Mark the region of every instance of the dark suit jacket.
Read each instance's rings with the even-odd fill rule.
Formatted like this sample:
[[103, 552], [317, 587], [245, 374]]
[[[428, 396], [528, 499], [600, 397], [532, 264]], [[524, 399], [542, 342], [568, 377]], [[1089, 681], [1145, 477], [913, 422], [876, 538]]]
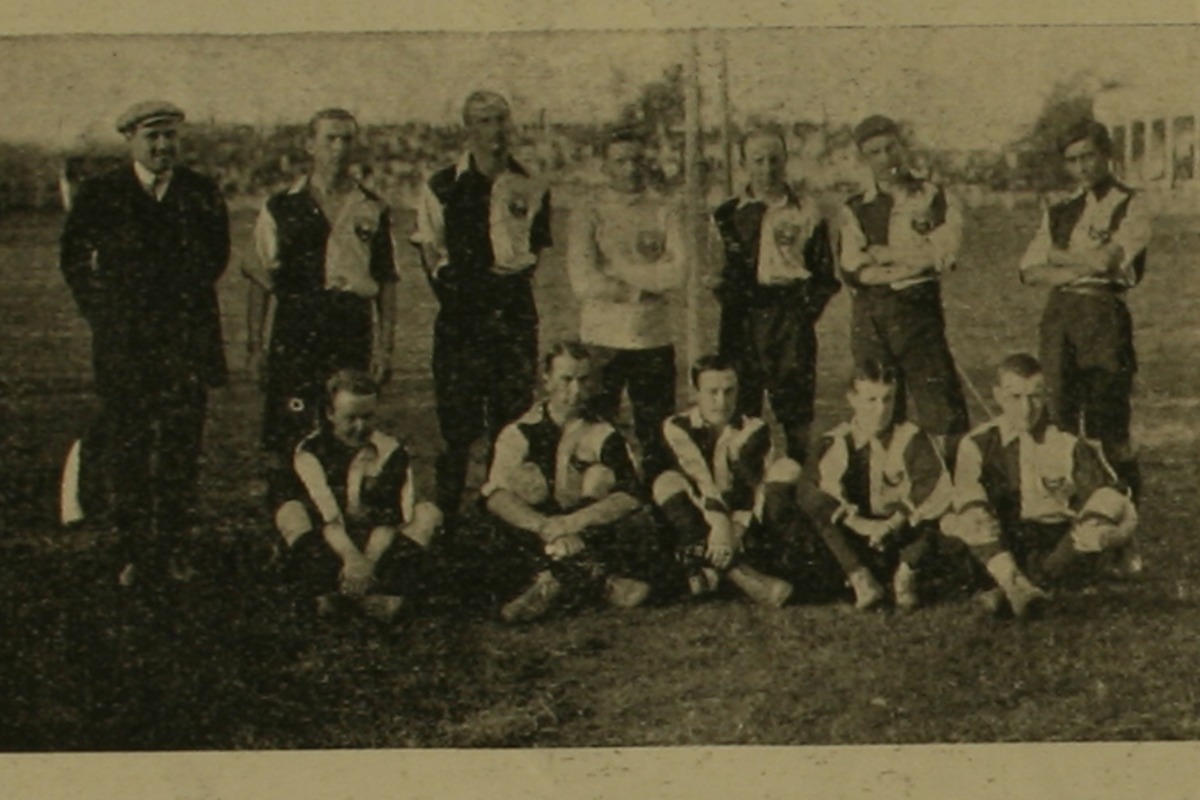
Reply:
[[131, 164], [84, 182], [67, 218], [61, 240], [60, 267], [93, 334], [93, 361], [97, 388], [102, 396], [156, 390], [193, 375], [209, 386], [221, 385], [227, 377], [215, 284], [227, 266], [230, 253], [229, 219], [224, 201], [215, 183], [189, 169], [177, 166], [162, 201], [156, 201], [143, 189]]

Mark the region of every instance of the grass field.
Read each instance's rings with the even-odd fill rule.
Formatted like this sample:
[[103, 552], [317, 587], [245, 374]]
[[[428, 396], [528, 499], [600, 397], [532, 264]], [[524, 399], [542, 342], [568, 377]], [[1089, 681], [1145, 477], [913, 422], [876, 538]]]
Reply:
[[[212, 397], [203, 481], [205, 527], [200, 545], [207, 571], [167, 613], [152, 614], [116, 593], [92, 537], [58, 532], [53, 524], [58, 461], [92, 413], [88, 337], [56, 268], [59, 214], [0, 217], [0, 527], [0, 750], [31, 750], [875, 743], [1200, 739], [1200, 693], [1193, 673], [1200, 650], [1200, 558], [1197, 438], [1200, 430], [1200, 333], [1189, 300], [1200, 295], [1194, 255], [1200, 248], [1196, 219], [1158, 220], [1147, 281], [1130, 296], [1141, 363], [1135, 411], [1146, 484], [1141, 533], [1149, 570], [1144, 579], [1063, 596], [1047, 619], [1023, 626], [984, 619], [961, 597], [908, 616], [856, 615], [839, 606], [805, 606], [769, 611], [737, 603], [594, 612], [517, 630], [456, 614], [454, 605], [435, 606], [393, 630], [308, 628], [283, 617], [258, 577], [269, 541], [257, 477], [258, 395], [242, 366], [244, 288], [236, 260], [246, 253], [252, 215], [234, 217], [238, 255], [221, 287], [233, 382]], [[1034, 349], [1042, 294], [1018, 285], [1013, 266], [1035, 222], [1032, 210], [972, 212], [959, 271], [946, 278], [945, 299], [952, 348], [975, 382], [987, 391], [990, 362], [1012, 349]], [[438, 446], [428, 365], [434, 301], [405, 251], [396, 377], [385, 399], [384, 427], [406, 436], [425, 471], [419, 481], [428, 494], [430, 461]], [[820, 326], [819, 426], [833, 424], [841, 414], [840, 384], [848, 362], [848, 297], [835, 297]], [[570, 334], [576, 321], [559, 247], [550, 253], [537, 276], [543, 343]], [[565, 242], [564, 213], [554, 223], [560, 244]]]

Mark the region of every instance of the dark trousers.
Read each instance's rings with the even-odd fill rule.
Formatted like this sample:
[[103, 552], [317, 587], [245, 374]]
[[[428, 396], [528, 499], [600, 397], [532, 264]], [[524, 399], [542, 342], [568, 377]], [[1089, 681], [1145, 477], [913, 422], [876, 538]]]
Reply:
[[[342, 560], [327, 546], [319, 527], [302, 535], [282, 552], [282, 581], [300, 597], [311, 597], [339, 591]], [[395, 540], [379, 559], [375, 571], [375, 583], [369, 592], [412, 597], [422, 594], [422, 582], [425, 578], [427, 556], [424, 548], [398, 532]], [[365, 545], [367, 531], [361, 536], [354, 536], [357, 545]]]
[[[754, 519], [746, 530], [739, 561], [757, 570], [793, 582], [795, 600], [808, 601], [828, 599], [840, 590], [841, 580], [837, 576], [836, 564], [817, 537], [816, 527], [798, 505], [793, 484], [780, 483], [766, 485], [762, 520]], [[705, 553], [709, 527], [701, 510], [687, 494], [679, 493], [669, 499], [661, 508], [670, 532], [668, 543], [674, 553], [682, 580], [706, 564]]]
[[278, 298], [268, 352], [263, 414], [262, 443], [265, 448], [286, 458], [298, 440], [313, 430], [327, 379], [337, 370], [349, 368], [365, 370], [369, 368], [373, 342], [373, 331], [371, 301], [345, 292], [324, 291], [305, 295], [282, 296]]
[[1047, 383], [1051, 418], [1064, 430], [1100, 440], [1105, 454], [1122, 479], [1137, 493], [1140, 489], [1140, 480], [1130, 447], [1131, 398], [1136, 364], [1130, 312], [1118, 293], [1106, 291], [1090, 294], [1060, 290], [1051, 293], [1040, 326], [1040, 355]]
[[599, 388], [592, 400], [595, 411], [604, 419], [615, 420], [619, 412], [622, 392], [627, 388], [632, 408], [635, 434], [643, 450], [642, 473], [648, 484], [671, 464], [662, 431], [663, 421], [675, 411], [676, 364], [674, 346], [668, 346], [642, 350], [626, 350], [592, 346], [594, 365], [599, 369]]
[[[799, 302], [796, 294], [783, 287], [778, 302], [763, 301], [743, 306], [726, 306], [722, 308], [720, 354], [737, 364], [739, 376], [738, 408], [743, 414], [762, 417], [764, 391], [769, 395], [771, 407], [786, 434], [788, 455], [802, 465], [806, 459], [810, 429], [814, 416], [817, 353], [818, 345], [812, 317]], [[770, 291], [760, 287], [760, 295]]]
[[207, 388], [194, 376], [157, 390], [133, 391], [114, 389], [103, 394], [100, 414], [81, 442], [79, 488], [88, 515], [107, 510], [111, 521], [120, 536], [121, 559], [128, 561], [154, 560], [169, 555], [194, 517], [202, 435], [207, 402]]
[[577, 555], [563, 559], [553, 559], [546, 555], [544, 542], [534, 533], [513, 527], [483, 510], [480, 503], [472, 510], [470, 524], [464, 524], [458, 555], [473, 578], [469, 585], [488, 594], [491, 604], [501, 604], [513, 598], [529, 586], [537, 574], [548, 570], [563, 583], [569, 594], [577, 602], [597, 597], [607, 576], [620, 576], [660, 584], [667, 561], [653, 513], [649, 508], [643, 508], [614, 523], [588, 529], [581, 536], [586, 548]]
[[533, 401], [537, 370], [538, 324], [536, 314], [518, 314], [494, 310], [472, 315], [443, 306], [435, 322], [432, 365], [439, 424], [445, 447], [437, 462], [436, 503], [446, 515], [457, 511], [465, 485], [471, 444], [485, 434], [490, 444], [503, 427], [526, 411]]
[[963, 391], [947, 341], [939, 283], [928, 282], [897, 292], [887, 287], [867, 287], [857, 290], [852, 301], [851, 347], [856, 365], [873, 358], [897, 370], [901, 379], [897, 387], [894, 418], [897, 423], [907, 418], [907, 398], [913, 399], [915, 423], [927, 432], [936, 435], [961, 435], [969, 429], [969, 420]]

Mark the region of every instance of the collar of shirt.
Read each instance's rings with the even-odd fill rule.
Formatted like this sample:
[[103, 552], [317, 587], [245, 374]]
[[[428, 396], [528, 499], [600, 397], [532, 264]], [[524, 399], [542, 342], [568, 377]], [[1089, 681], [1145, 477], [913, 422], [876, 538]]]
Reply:
[[173, 170], [169, 170], [162, 175], [154, 173], [138, 161], [134, 161], [134, 170], [140, 184], [147, 193], [154, 195], [158, 200], [162, 197], [173, 176]]
[[1110, 173], [1098, 181], [1093, 185], [1086, 187], [1078, 187], [1070, 196], [1069, 200], [1073, 200], [1085, 195], [1087, 195], [1089, 200], [1100, 201], [1116, 186], [1116, 178]]
[[614, 189], [610, 186], [605, 186], [600, 195], [602, 201], [610, 205], [634, 206], [640, 203], [659, 199], [652, 189], [647, 188], [637, 192], [624, 192]]
[[[690, 425], [695, 429], [711, 429], [712, 427], [702, 416], [698, 405], [692, 407], [688, 415]], [[744, 426], [745, 419], [740, 412], [735, 412], [726, 425], [726, 429], [733, 430], [737, 430]]]
[[891, 440], [895, 430], [894, 426], [890, 427], [879, 433], [868, 433], [852, 423], [849, 426], [852, 441], [856, 450], [860, 449], [874, 441], [878, 441], [885, 449]]
[[782, 208], [790, 205], [799, 206], [799, 199], [790, 186], [785, 184], [783, 194], [774, 201], [756, 197], [753, 193], [751, 187], [748, 183], [737, 197], [739, 206], [757, 203], [770, 208]]
[[[463, 152], [455, 164], [455, 177], [456, 179], [466, 173], [473, 171], [481, 175], [484, 174], [477, 169], [472, 153], [468, 150]], [[506, 157], [506, 170], [522, 175], [528, 175], [527, 171], [510, 155]]]
[[1048, 422], [1045, 417], [1041, 420], [1028, 431], [1019, 430], [1008, 424], [1004, 417], [1000, 417], [997, 421], [997, 426], [1000, 436], [1001, 445], [1006, 447], [1016, 440], [1026, 435], [1038, 444], [1044, 441], [1048, 426]]
[[[890, 195], [893, 193], [884, 190], [873, 180], [863, 195], [863, 202], [867, 203], [871, 202], [881, 195]], [[897, 183], [906, 182], [910, 182], [918, 185], [924, 182], [924, 179], [907, 170], [902, 174], [897, 176]]]

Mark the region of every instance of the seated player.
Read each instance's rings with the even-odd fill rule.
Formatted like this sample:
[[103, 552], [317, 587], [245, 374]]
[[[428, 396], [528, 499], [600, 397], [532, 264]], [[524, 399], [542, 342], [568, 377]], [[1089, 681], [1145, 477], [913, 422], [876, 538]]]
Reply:
[[719, 356], [706, 356], [697, 360], [690, 370], [696, 405], [664, 422], [664, 437], [675, 461], [673, 467], [660, 475], [653, 485], [653, 497], [673, 533], [676, 557], [683, 565], [692, 595], [705, 595], [717, 589], [722, 576], [757, 603], [779, 607], [788, 601], [796, 587], [786, 579], [761, 573], [756, 567], [792, 576], [801, 573], [805, 562], [807, 522], [794, 508], [795, 489], [802, 467], [790, 458], [773, 459], [770, 429], [762, 419], [735, 413], [738, 394], [738, 374], [732, 361]]
[[920, 604], [917, 581], [918, 570], [931, 558], [936, 542], [939, 520], [950, 508], [953, 484], [933, 438], [910, 422], [895, 422], [894, 411], [897, 388], [897, 372], [874, 359], [866, 359], [855, 370], [846, 395], [852, 411], [851, 419], [828, 432], [823, 439], [818, 469], [819, 493], [802, 501], [851, 584], [856, 596], [856, 608], [867, 609], [879, 604], [887, 596], [878, 579], [890, 579], [896, 606], [907, 611]]
[[543, 360], [543, 380], [547, 396], [499, 433], [488, 478], [482, 489], [488, 524], [487, 565], [503, 596], [512, 597], [501, 609], [501, 618], [510, 623], [536, 620], [569, 598], [579, 600], [602, 591], [611, 605], [628, 608], [640, 605], [650, 593], [649, 583], [632, 576], [645, 573], [646, 560], [655, 548], [653, 520], [639, 498], [638, 477], [626, 442], [611, 424], [588, 413], [592, 365], [587, 349], [581, 344], [571, 342], [555, 345]]
[[379, 387], [364, 371], [342, 369], [327, 381], [321, 425], [297, 445], [293, 458], [294, 498], [283, 503], [275, 513], [276, 526], [287, 545], [282, 564], [285, 579], [298, 591], [317, 598], [317, 611], [323, 615], [350, 604], [382, 622], [397, 615], [419, 574], [424, 552], [441, 523], [441, 512], [429, 502], [415, 503], [410, 459], [404, 447], [395, 438], [374, 429]]
[[1001, 409], [1000, 417], [972, 431], [959, 445], [954, 478], [954, 515], [947, 520], [946, 531], [962, 539], [998, 585], [982, 596], [987, 608], [998, 613], [1009, 608], [1018, 619], [1033, 615], [1050, 597], [1030, 578], [1031, 574], [1047, 587], [1063, 578], [1082, 555], [1118, 549], [1133, 544], [1137, 521], [1135, 506], [1096, 446], [1047, 422], [1045, 381], [1039, 361], [1029, 354], [1016, 354], [1006, 358], [998, 367], [993, 395]]

